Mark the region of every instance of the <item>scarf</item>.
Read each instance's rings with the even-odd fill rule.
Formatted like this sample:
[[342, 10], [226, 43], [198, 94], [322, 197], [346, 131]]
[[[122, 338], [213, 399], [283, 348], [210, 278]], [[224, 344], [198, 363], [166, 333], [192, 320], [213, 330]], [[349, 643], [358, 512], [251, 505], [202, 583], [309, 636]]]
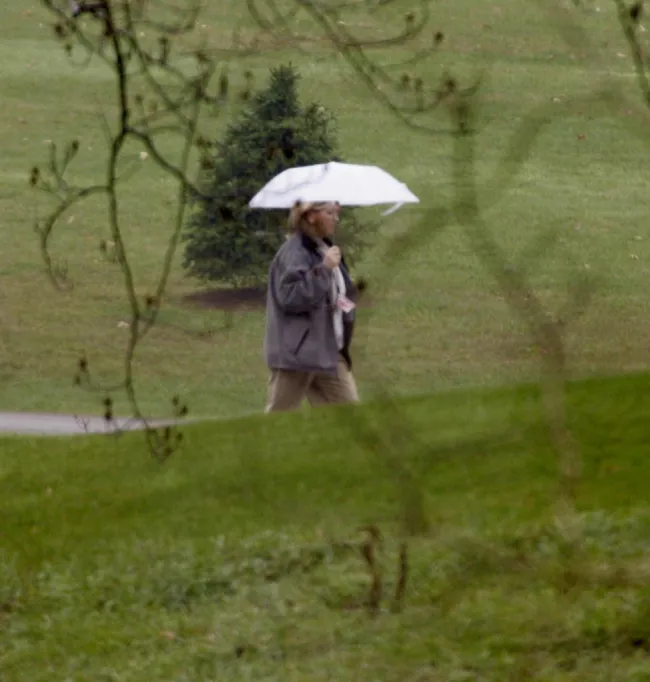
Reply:
[[[346, 288], [345, 281], [339, 265], [331, 270], [331, 299], [333, 303], [333, 321], [335, 336], [337, 342], [337, 346], [340, 351], [343, 347], [344, 343], [343, 312], [337, 304], [338, 297], [346, 295]], [[329, 246], [319, 239], [318, 243], [321, 253], [325, 253]]]

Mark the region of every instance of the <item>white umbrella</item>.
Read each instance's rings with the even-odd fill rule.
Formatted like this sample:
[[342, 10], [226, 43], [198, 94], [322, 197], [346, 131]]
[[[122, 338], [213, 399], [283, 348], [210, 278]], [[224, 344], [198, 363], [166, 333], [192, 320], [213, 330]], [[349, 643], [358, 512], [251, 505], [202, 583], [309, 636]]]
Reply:
[[289, 209], [297, 202], [336, 202], [345, 206], [368, 206], [386, 204], [394, 205], [386, 214], [398, 209], [403, 203], [419, 203], [419, 199], [409, 190], [407, 186], [382, 169], [376, 166], [329, 162], [330, 163], [295, 167], [283, 171], [268, 182], [250, 201], [249, 207], [259, 209]]

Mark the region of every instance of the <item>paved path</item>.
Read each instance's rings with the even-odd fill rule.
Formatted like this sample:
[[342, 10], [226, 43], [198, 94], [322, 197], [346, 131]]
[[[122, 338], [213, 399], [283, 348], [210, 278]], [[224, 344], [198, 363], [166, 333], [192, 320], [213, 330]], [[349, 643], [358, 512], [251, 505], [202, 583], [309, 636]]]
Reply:
[[[13, 412], [0, 412], [0, 434], [27, 435], [60, 436], [114, 433], [117, 429], [124, 430], [136, 430], [144, 428], [144, 423], [130, 419], [122, 418], [108, 424], [101, 417], [93, 416], [79, 416], [60, 414]], [[151, 426], [160, 426], [173, 425], [175, 420], [153, 420], [149, 422]], [[183, 419], [181, 423], [188, 423], [194, 420]]]

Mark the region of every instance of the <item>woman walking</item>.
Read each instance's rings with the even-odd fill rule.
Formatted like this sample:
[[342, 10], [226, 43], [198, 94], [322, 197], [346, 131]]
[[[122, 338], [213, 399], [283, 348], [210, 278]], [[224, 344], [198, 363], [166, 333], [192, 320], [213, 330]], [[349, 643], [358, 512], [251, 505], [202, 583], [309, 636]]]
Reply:
[[265, 360], [270, 371], [266, 412], [297, 410], [305, 397], [312, 406], [326, 404], [359, 402], [349, 350], [353, 332], [357, 292], [338, 247], [333, 245], [332, 239], [338, 222], [340, 207], [334, 203], [299, 203], [291, 209], [289, 220], [289, 236], [274, 258], [269, 270], [264, 347]]

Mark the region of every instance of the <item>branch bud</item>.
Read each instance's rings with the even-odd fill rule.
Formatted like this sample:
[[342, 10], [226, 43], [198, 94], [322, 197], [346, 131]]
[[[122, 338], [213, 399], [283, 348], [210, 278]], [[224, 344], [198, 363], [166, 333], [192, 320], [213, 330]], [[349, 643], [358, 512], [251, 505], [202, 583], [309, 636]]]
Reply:
[[630, 7], [629, 12], [630, 19], [635, 23], [639, 22], [643, 13], [643, 1], [641, 0]]
[[38, 183], [40, 179], [40, 170], [37, 166], [33, 167], [30, 173], [30, 177], [29, 182], [30, 186], [35, 187]]
[[223, 99], [227, 97], [229, 86], [229, 82], [227, 74], [222, 73], [219, 80], [219, 97]]
[[160, 55], [159, 60], [162, 65], [166, 65], [168, 61], [170, 50], [170, 42], [168, 36], [161, 36], [159, 40], [160, 50]]

